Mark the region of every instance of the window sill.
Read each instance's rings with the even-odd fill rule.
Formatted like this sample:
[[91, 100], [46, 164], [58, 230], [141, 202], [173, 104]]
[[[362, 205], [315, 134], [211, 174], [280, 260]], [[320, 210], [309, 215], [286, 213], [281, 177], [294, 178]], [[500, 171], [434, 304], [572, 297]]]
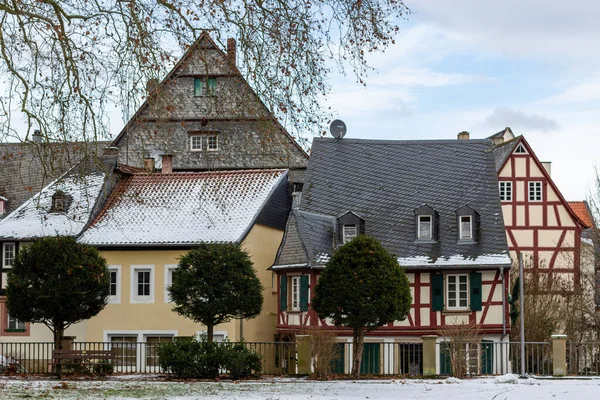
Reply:
[[470, 245], [477, 244], [477, 242], [473, 240], [458, 240], [457, 243], [457, 245]]
[[434, 244], [438, 242], [436, 240], [428, 239], [418, 239], [413, 242], [413, 243], [418, 244]]
[[294, 314], [300, 314], [304, 311], [298, 310], [288, 310], [285, 312], [289, 313]]
[[24, 329], [5, 329], [5, 332], [12, 333], [24, 333], [28, 330]]
[[442, 315], [457, 315], [464, 314], [466, 315], [471, 313], [472, 312], [468, 309], [460, 309], [456, 310], [444, 310], [442, 313]]

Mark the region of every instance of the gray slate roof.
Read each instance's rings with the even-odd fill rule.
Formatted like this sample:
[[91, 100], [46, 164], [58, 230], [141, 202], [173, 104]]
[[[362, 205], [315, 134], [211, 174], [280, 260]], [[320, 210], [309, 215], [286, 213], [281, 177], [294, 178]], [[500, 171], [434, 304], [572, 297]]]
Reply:
[[514, 139], [495, 146], [493, 151], [494, 155], [496, 170], [498, 173], [504, 164], [506, 160], [511, 154], [519, 140], [520, 136]]
[[[374, 140], [317, 138], [313, 142], [312, 153], [307, 172], [299, 210], [290, 216], [287, 230], [274, 267], [308, 263], [312, 266], [322, 265], [333, 252], [337, 217], [351, 210], [365, 220], [365, 234], [376, 237], [390, 251], [397, 255], [401, 264], [411, 268], [444, 267], [474, 265], [485, 268], [509, 267], [510, 263], [499, 197], [492, 140], [378, 141]], [[415, 209], [425, 204], [436, 210], [440, 217], [439, 240], [435, 243], [415, 243]], [[476, 244], [457, 244], [457, 210], [467, 205], [479, 213], [481, 226], [480, 238]], [[303, 254], [298, 250], [301, 246], [305, 250]]]

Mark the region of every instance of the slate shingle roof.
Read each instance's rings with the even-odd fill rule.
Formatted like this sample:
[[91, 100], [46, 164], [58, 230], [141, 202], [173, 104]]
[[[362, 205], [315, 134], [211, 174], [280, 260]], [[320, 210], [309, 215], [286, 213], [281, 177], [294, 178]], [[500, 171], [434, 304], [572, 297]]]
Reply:
[[517, 137], [511, 140], [495, 146], [493, 152], [495, 161], [496, 171], [499, 172], [506, 160], [511, 154], [519, 140], [520, 137]]
[[[321, 264], [328, 259], [322, 253], [332, 254], [335, 223], [323, 224], [298, 224], [298, 215], [319, 215], [322, 220], [330, 220], [351, 210], [365, 220], [365, 234], [376, 237], [390, 251], [397, 255], [401, 264], [413, 267], [426, 267], [476, 265], [483, 267], [511, 266], [498, 191], [498, 184], [492, 140], [387, 141], [319, 138], [313, 141], [312, 154], [308, 167], [299, 212], [295, 216], [300, 240], [305, 247], [313, 246], [317, 251], [308, 252], [312, 265]], [[415, 243], [415, 209], [427, 204], [438, 212], [440, 220], [439, 240], [435, 243]], [[482, 232], [476, 244], [457, 244], [457, 210], [466, 205], [478, 211]], [[286, 249], [284, 242], [274, 265], [293, 264], [295, 260]], [[290, 240], [295, 240], [293, 235], [286, 234]], [[312, 221], [310, 217], [302, 220]]]
[[0, 215], [0, 220], [16, 209], [50, 183], [64, 174], [86, 157], [93, 153], [100, 154], [109, 142], [79, 143], [74, 141], [67, 143], [52, 143], [46, 144], [24, 143], [0, 143], [0, 196], [7, 198], [7, 209], [5, 215]]
[[286, 185], [287, 170], [278, 169], [193, 173], [152, 174], [134, 174], [123, 179], [115, 189], [104, 209], [79, 240], [83, 243], [99, 246], [192, 245], [204, 242], [239, 242], [243, 239], [270, 197], [280, 189], [282, 185]]
[[[46, 236], [77, 236], [84, 228], [101, 205], [109, 189], [107, 180], [115, 160], [111, 157], [89, 157], [70, 169], [66, 174], [52, 182], [16, 209], [0, 222], [0, 239], [17, 240], [29, 240]], [[68, 206], [65, 212], [56, 212], [52, 210], [52, 197], [58, 190], [62, 191], [68, 198], [67, 202]]]

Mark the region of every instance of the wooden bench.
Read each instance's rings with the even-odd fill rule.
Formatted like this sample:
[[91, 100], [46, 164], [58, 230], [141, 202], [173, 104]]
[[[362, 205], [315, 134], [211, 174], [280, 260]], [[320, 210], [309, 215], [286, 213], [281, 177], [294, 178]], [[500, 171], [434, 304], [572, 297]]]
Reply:
[[[101, 364], [105, 361], [117, 360], [117, 356], [114, 350], [61, 350], [53, 350], [53, 361], [50, 365], [61, 365], [69, 367], [74, 366], [80, 366], [97, 365]], [[65, 363], [65, 361], [70, 361], [73, 363]]]

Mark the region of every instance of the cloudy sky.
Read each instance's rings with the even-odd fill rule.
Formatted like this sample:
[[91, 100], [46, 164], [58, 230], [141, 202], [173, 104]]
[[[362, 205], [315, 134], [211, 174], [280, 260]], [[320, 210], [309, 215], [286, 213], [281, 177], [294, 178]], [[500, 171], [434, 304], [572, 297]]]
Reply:
[[600, 165], [600, 26], [600, 2], [596, 0], [578, 0], [571, 2], [532, 0], [483, 1], [479, 0], [404, 0], [414, 13], [403, 25], [395, 45], [385, 53], [372, 56], [369, 63], [377, 69], [369, 76], [366, 89], [357, 84], [352, 76], [339, 76], [334, 80], [330, 103], [338, 117], [344, 120], [348, 127], [347, 137], [381, 139], [455, 139], [457, 132], [468, 130], [473, 138], [483, 138], [510, 126], [515, 134], [524, 135], [541, 161], [552, 161], [552, 177], [567, 200], [585, 199], [591, 190], [595, 167]]

